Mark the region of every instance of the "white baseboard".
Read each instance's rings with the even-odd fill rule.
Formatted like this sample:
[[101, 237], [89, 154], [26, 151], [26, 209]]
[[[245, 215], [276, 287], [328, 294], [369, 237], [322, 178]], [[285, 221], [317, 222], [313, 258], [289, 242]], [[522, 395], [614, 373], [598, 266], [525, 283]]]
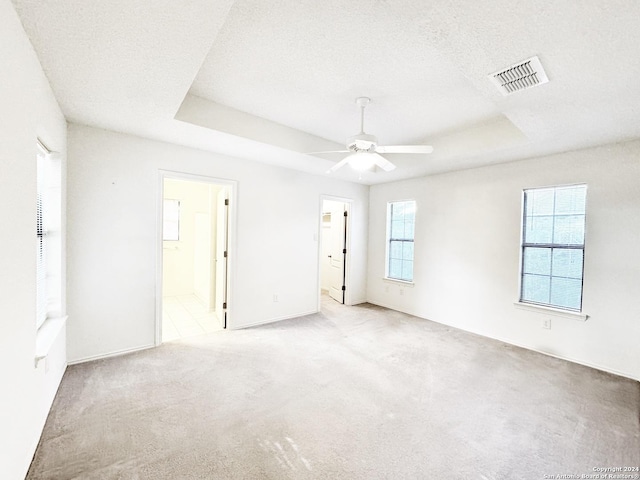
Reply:
[[353, 300], [352, 300], [349, 306], [353, 306], [365, 303], [367, 303], [367, 300], [364, 298], [357, 298]]
[[640, 382], [640, 378], [636, 378], [631, 374], [607, 367], [566, 356], [551, 353], [505, 339], [500, 337], [487, 335], [487, 334], [472, 330], [463, 329], [457, 326], [451, 325], [422, 317], [413, 313], [404, 311], [396, 307], [389, 306], [382, 303], [377, 303], [369, 301], [371, 304], [408, 314], [416, 317], [463, 331], [502, 342], [511, 345], [548, 356], [584, 366]]
[[120, 350], [108, 353], [71, 360], [68, 361], [67, 365], [74, 365], [92, 361], [114, 357], [145, 350], [156, 347], [155, 343], [143, 346]]
[[534, 348], [497, 337], [492, 337], [475, 332], [470, 332], [475, 334], [496, 340], [515, 346], [548, 356], [584, 366], [594, 369], [609, 373], [636, 381], [640, 382], [640, 378], [637, 378], [630, 374], [613, 369], [608, 367], [604, 367], [600, 365], [566, 356], [559, 355], [547, 352]]
[[279, 317], [274, 318], [251, 323], [238, 326], [228, 326], [228, 330], [237, 330], [257, 326], [264, 325], [281, 321], [305, 316], [314, 314], [318, 313], [318, 310], [314, 310], [312, 311], [304, 312], [285, 316]]

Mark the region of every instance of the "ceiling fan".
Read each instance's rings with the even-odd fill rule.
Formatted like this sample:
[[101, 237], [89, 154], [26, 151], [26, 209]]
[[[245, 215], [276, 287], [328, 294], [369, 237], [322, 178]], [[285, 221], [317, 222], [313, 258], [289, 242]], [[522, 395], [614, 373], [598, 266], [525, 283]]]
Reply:
[[348, 153], [350, 154], [330, 168], [326, 173], [332, 173], [347, 164], [357, 171], [362, 172], [377, 166], [385, 171], [391, 171], [397, 167], [394, 164], [381, 155], [381, 153], [394, 153], [427, 154], [433, 152], [433, 147], [428, 145], [406, 145], [386, 146], [378, 145], [376, 136], [364, 133], [364, 112], [366, 107], [372, 100], [367, 97], [360, 97], [355, 100], [361, 111], [361, 128], [359, 134], [349, 137], [346, 144], [347, 150], [316, 152], [312, 152], [309, 154], [340, 153]]

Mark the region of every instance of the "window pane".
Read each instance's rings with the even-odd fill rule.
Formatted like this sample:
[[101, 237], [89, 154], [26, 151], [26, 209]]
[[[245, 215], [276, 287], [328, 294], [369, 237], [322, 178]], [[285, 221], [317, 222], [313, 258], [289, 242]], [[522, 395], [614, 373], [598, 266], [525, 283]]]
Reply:
[[390, 278], [393, 278], [400, 279], [402, 274], [402, 260], [393, 259], [389, 259], [389, 272], [388, 274]]
[[553, 234], [553, 216], [544, 216], [542, 217], [527, 217], [525, 220], [526, 224], [525, 233], [525, 243], [535, 243], [548, 244], [552, 242]]
[[554, 211], [554, 189], [537, 189], [535, 190], [530, 190], [526, 192], [527, 216], [553, 215]]
[[523, 272], [532, 274], [551, 275], [551, 248], [537, 248], [527, 247], [524, 249], [523, 268]]
[[414, 223], [405, 223], [404, 226], [404, 238], [409, 240], [413, 240], [414, 238]]
[[404, 233], [404, 222], [400, 221], [393, 220], [391, 224], [391, 238], [396, 239], [401, 239], [405, 238]]
[[569, 279], [553, 277], [551, 279], [551, 304], [558, 306], [580, 310], [581, 306], [581, 302], [582, 280], [578, 279]]
[[569, 277], [575, 279], [582, 279], [583, 261], [583, 251], [576, 249], [563, 249], [555, 248], [553, 251], [553, 262], [552, 275], [556, 277]]
[[413, 279], [413, 262], [411, 261], [404, 260], [402, 263], [402, 275], [401, 279], [405, 280], [410, 281]]
[[403, 249], [402, 244], [405, 242], [397, 241], [391, 241], [390, 244], [389, 257], [392, 259], [402, 259], [403, 257], [402, 251]]
[[524, 274], [522, 280], [522, 300], [538, 303], [548, 304], [550, 299], [550, 277], [538, 275]]
[[392, 216], [393, 220], [398, 220], [403, 221], [404, 219], [404, 212], [405, 206], [404, 202], [396, 202], [392, 204]]
[[413, 242], [403, 242], [402, 251], [402, 256], [403, 260], [408, 260], [413, 261]]
[[168, 199], [163, 199], [163, 240], [168, 241], [179, 241], [179, 227], [180, 203], [178, 200]]
[[579, 214], [584, 214], [586, 205], [586, 187], [582, 184], [581, 186], [565, 187], [556, 189], [555, 204], [555, 208], [554, 212], [556, 215]]
[[404, 218], [405, 222], [409, 222], [413, 223], [415, 220], [415, 202], [411, 201], [412, 202], [405, 202], [404, 209]]
[[582, 245], [584, 242], [584, 215], [567, 215], [563, 216], [556, 216], [553, 237], [553, 243], [560, 244]]

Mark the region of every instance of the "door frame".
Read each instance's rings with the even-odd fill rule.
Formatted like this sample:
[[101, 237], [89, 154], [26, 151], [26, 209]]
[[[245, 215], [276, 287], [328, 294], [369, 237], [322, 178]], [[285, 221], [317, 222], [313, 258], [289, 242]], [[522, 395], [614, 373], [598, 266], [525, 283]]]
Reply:
[[232, 309], [234, 304], [233, 295], [232, 280], [235, 276], [235, 266], [234, 255], [236, 251], [236, 233], [237, 223], [236, 219], [237, 189], [237, 181], [192, 173], [158, 169], [158, 185], [156, 199], [156, 269], [155, 292], [156, 299], [155, 306], [155, 346], [162, 345], [162, 304], [163, 282], [163, 215], [164, 181], [166, 179], [189, 181], [228, 187], [229, 207], [227, 221], [227, 243], [229, 254], [227, 260], [227, 269], [226, 273], [227, 287], [226, 295], [227, 299], [227, 328], [232, 328]]
[[351, 278], [352, 260], [351, 243], [352, 233], [352, 223], [354, 204], [354, 200], [350, 198], [322, 194], [320, 196], [318, 214], [318, 268], [317, 285], [318, 311], [321, 311], [322, 291], [321, 287], [322, 263], [322, 217], [324, 201], [331, 201], [343, 203], [347, 205], [347, 210], [348, 214], [346, 218], [346, 255], [345, 278], [344, 282], [345, 286], [344, 305], [352, 306], [352, 291], [350, 279]]

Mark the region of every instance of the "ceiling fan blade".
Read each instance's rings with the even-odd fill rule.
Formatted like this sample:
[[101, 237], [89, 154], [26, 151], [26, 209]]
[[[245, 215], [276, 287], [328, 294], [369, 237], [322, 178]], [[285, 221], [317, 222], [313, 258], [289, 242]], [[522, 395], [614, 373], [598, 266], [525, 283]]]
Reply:
[[327, 169], [326, 173], [332, 173], [334, 172], [348, 163], [348, 161], [349, 157], [345, 157], [344, 159], [338, 162], [334, 165], [328, 170]]
[[376, 153], [368, 154], [372, 156], [373, 156], [376, 165], [380, 168], [387, 172], [393, 170], [397, 167], [396, 166], [388, 160], [382, 156]]
[[414, 153], [427, 154], [433, 152], [433, 147], [428, 145], [408, 145], [386, 146], [382, 146], [378, 145], [376, 148], [376, 153]]
[[341, 153], [349, 153], [349, 150], [342, 150], [338, 151], [328, 151], [310, 152], [304, 152], [305, 154], [310, 155], [324, 154]]

